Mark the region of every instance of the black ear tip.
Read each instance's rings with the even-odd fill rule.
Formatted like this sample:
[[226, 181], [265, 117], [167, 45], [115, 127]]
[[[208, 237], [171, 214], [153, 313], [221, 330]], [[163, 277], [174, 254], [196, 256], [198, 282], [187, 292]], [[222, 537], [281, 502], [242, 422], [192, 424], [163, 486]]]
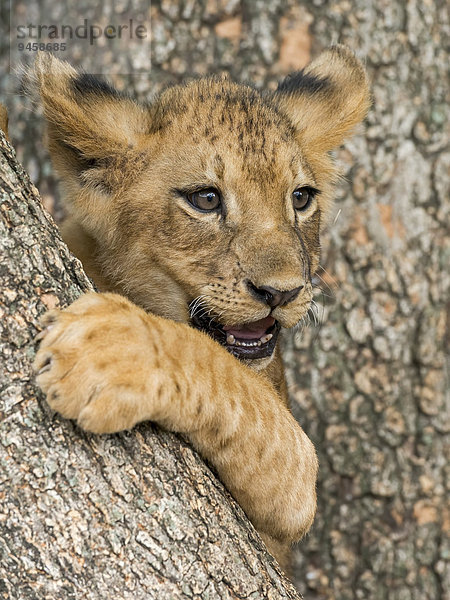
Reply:
[[366, 89], [368, 85], [367, 74], [363, 64], [349, 47], [339, 44], [326, 49], [314, 60], [302, 70], [287, 76], [278, 86], [277, 91], [286, 94], [303, 94], [314, 95], [329, 91], [339, 82], [346, 82], [356, 88]]
[[98, 76], [86, 73], [79, 73], [72, 81], [72, 88], [75, 93], [82, 95], [93, 94], [99, 96], [109, 96], [113, 98], [118, 98], [123, 95], [117, 90], [107, 81], [102, 76]]
[[285, 93], [289, 94], [292, 93], [305, 92], [309, 94], [315, 94], [324, 91], [329, 87], [330, 81], [325, 77], [323, 78], [307, 73], [303, 70], [288, 75], [282, 82], [280, 82], [277, 88], [277, 92]]

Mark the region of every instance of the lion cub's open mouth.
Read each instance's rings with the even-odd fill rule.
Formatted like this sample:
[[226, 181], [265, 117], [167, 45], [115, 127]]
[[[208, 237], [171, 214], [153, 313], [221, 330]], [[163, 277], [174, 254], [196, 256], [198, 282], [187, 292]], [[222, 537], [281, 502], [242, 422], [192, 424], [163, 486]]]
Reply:
[[226, 347], [228, 351], [238, 358], [243, 359], [255, 359], [270, 357], [275, 347], [280, 329], [280, 325], [274, 318], [269, 316], [263, 319], [237, 326], [224, 326], [208, 316], [199, 316], [195, 315], [192, 319], [193, 326], [207, 333], [214, 339]]

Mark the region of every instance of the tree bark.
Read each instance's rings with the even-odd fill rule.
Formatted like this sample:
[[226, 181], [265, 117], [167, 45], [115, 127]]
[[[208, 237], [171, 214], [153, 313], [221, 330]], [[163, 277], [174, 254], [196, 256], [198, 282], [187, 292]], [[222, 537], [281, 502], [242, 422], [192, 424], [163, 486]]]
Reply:
[[71, 256], [51, 218], [43, 210], [36, 190], [15, 158], [13, 150], [0, 133], [0, 333], [1, 345], [0, 388], [1, 392], [0, 453], [0, 597], [7, 599], [128, 599], [287, 598], [301, 598], [268, 553], [243, 512], [193, 450], [179, 438], [147, 423], [121, 434], [105, 436], [89, 435], [51, 412], [34, 384], [31, 369], [39, 316], [50, 308], [67, 305], [92, 287], [78, 260]]

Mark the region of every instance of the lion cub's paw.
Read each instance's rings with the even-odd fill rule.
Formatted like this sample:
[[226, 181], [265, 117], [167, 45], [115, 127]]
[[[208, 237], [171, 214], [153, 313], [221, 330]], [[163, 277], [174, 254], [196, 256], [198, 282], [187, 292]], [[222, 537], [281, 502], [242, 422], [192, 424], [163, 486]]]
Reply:
[[64, 417], [76, 420], [83, 429], [98, 433], [109, 433], [130, 428], [138, 422], [152, 417], [151, 400], [156, 397], [155, 390], [161, 389], [158, 371], [155, 367], [155, 344], [149, 339], [152, 333], [143, 311], [124, 298], [116, 295], [91, 293], [83, 296], [63, 311], [52, 310], [42, 318], [43, 331], [37, 337], [42, 340], [33, 365], [37, 383], [46, 394], [49, 405]]

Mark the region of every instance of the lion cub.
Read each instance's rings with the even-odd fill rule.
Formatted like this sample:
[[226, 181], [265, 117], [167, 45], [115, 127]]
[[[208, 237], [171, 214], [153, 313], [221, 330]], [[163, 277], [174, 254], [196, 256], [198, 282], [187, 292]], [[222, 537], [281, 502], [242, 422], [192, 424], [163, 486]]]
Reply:
[[151, 420], [188, 437], [197, 450], [214, 465], [223, 481], [277, 556], [309, 530], [315, 514], [317, 461], [313, 445], [289, 411], [278, 337], [281, 329], [293, 327], [307, 313], [312, 297], [311, 279], [319, 265], [319, 235], [329, 209], [336, 170], [330, 154], [365, 116], [369, 105], [368, 83], [362, 65], [346, 47], [336, 46], [325, 51], [303, 71], [291, 75], [273, 92], [261, 92], [223, 77], [204, 78], [167, 89], [148, 105], [140, 105], [103, 81], [81, 72], [45, 53], [37, 59], [32, 76], [40, 94], [48, 127], [48, 146], [71, 214], [62, 234], [103, 294], [87, 294], [63, 311], [48, 312], [35, 365], [37, 381], [54, 409], [90, 432], [109, 433], [131, 428], [140, 421]]

